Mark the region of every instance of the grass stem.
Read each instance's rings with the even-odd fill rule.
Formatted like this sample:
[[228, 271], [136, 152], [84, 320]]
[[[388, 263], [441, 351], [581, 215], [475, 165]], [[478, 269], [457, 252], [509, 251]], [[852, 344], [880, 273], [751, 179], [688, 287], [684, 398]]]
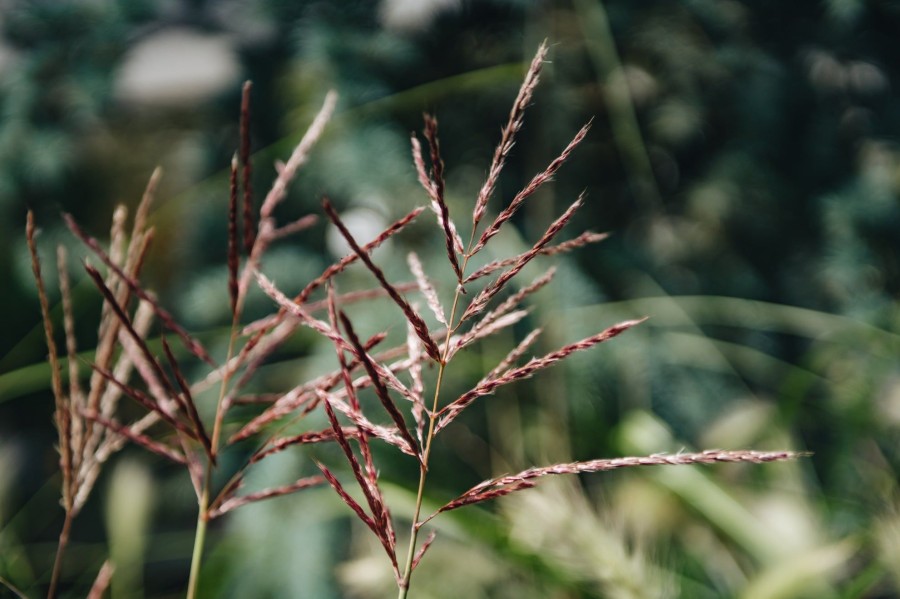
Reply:
[[208, 520], [209, 491], [212, 475], [212, 463], [209, 461], [199, 502], [197, 523], [195, 533], [187, 595], [187, 599], [195, 599], [197, 592], [199, 581], [199, 574], [205, 542]]
[[217, 403], [211, 443], [211, 452], [212, 456], [207, 458], [207, 467], [199, 499], [198, 514], [191, 564], [188, 588], [187, 599], [195, 599], [199, 582], [199, 574], [205, 542], [209, 517], [210, 489], [212, 482], [214, 465], [213, 460], [218, 454], [219, 442], [224, 414], [224, 399], [232, 373], [232, 369], [228, 367], [233, 355], [238, 332], [240, 302], [233, 315], [230, 339], [225, 362], [225, 370], [223, 374]]
[[[462, 292], [461, 282], [456, 288], [449, 318], [442, 359], [439, 365], [432, 405], [429, 417], [429, 425], [422, 457], [420, 464], [420, 474], [413, 518], [410, 533], [410, 540], [402, 579], [399, 585], [398, 599], [406, 599], [411, 578], [418, 535], [420, 525], [419, 520], [428, 470], [429, 457], [434, 436], [440, 397], [440, 393], [450, 351], [450, 342], [454, 329], [453, 325]], [[460, 281], [466, 268], [469, 256], [467, 251], [461, 266]], [[474, 237], [474, 229], [469, 243], [470, 247]]]
[[74, 516], [71, 509], [67, 509], [62, 529], [58, 541], [57, 550], [52, 571], [50, 585], [48, 590], [47, 599], [54, 599], [57, 593], [58, 586], [61, 573], [61, 567], [63, 556], [68, 545], [71, 528], [74, 518]]

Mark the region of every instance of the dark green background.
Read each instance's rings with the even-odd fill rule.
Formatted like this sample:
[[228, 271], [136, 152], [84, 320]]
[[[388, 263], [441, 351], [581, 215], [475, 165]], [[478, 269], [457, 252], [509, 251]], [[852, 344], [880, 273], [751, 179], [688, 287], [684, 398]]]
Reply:
[[[500, 246], [519, 252], [584, 189], [589, 201], [565, 236], [587, 229], [612, 232], [610, 240], [564, 257], [556, 283], [533, 301], [534, 311], [515, 336], [543, 325], [541, 353], [590, 334], [624, 317], [650, 315], [640, 329], [483, 402], [438, 449], [442, 465], [431, 500], [444, 500], [489, 475], [538, 463], [712, 446], [801, 449], [815, 454], [794, 465], [595, 475], [450, 517], [415, 584], [421, 597], [900, 597], [900, 505], [897, 485], [900, 384], [897, 294], [900, 289], [900, 167], [898, 86], [900, 3], [888, 0], [755, 1], [449, 1], [417, 29], [391, 27], [376, 3], [324, 2], [7, 1], [0, 4], [0, 332], [0, 575], [37, 598], [46, 584], [61, 520], [46, 353], [24, 238], [25, 211], [36, 211], [46, 272], [56, 241], [83, 254], [59, 217], [65, 210], [103, 239], [115, 203], [135, 206], [152, 168], [166, 169], [153, 218], [158, 235], [143, 279], [181, 319], [213, 348], [225, 343], [228, 321], [224, 259], [228, 161], [235, 150], [241, 82], [253, 79], [255, 187], [262, 194], [330, 88], [341, 94], [337, 116], [279, 212], [282, 221], [316, 211], [325, 193], [342, 209], [366, 207], [387, 222], [426, 202], [411, 165], [408, 138], [427, 110], [439, 117], [451, 212], [463, 229], [525, 67], [542, 39], [550, 41], [550, 59], [491, 208], [494, 212], [563, 148], [584, 121], [595, 119], [587, 140], [550, 186], [531, 199]], [[365, 596], [390, 596], [389, 567], [337, 498], [326, 489], [248, 508], [214, 527], [203, 587], [208, 596], [296, 597]], [[80, 597], [106, 555], [127, 556], [113, 596], [176, 597], [186, 582], [194, 517], [189, 484], [183, 474], [132, 448], [113, 459], [76, 527], [63, 589]], [[129, 100], [118, 92], [124, 65], [140, 45], [173, 30], [218, 37], [234, 53], [235, 75], [212, 93], [179, 104]], [[290, 292], [331, 261], [322, 225], [273, 249], [265, 268]], [[429, 216], [377, 257], [394, 280], [407, 280], [404, 252], [416, 248], [444, 294], [453, 292], [439, 234]], [[280, 389], [324, 364], [329, 346], [302, 335], [263, 374], [260, 389]], [[512, 334], [459, 361], [450, 389], [464, 391], [517, 340]], [[399, 515], [407, 513], [416, 468], [387, 454], [382, 467]], [[91, 349], [100, 298], [75, 272], [80, 348]], [[148, 515], [115, 520], [116, 485], [147, 485]], [[381, 303], [353, 314], [367, 332], [400, 324], [394, 309]], [[309, 469], [308, 454], [297, 451], [260, 474], [260, 485]], [[264, 314], [270, 305], [259, 296], [247, 306], [249, 316]], [[112, 541], [117, 534], [141, 538], [135, 549]]]

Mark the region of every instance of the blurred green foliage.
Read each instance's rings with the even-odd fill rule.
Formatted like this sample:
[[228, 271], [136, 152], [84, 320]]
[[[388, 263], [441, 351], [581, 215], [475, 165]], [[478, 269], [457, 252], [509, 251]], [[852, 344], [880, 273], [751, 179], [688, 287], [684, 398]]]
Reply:
[[[57, 214], [68, 210], [99, 237], [116, 202], [134, 206], [154, 165], [166, 172], [154, 216], [158, 234], [145, 278], [168, 306], [213, 345], [226, 343], [225, 168], [236, 146], [240, 82], [254, 80], [255, 188], [268, 189], [275, 160], [286, 156], [330, 87], [342, 94], [339, 114], [278, 216], [284, 220], [317, 211], [321, 195], [386, 222], [425, 202], [411, 167], [408, 138], [427, 110], [439, 117], [451, 213], [465, 223], [528, 58], [544, 37], [552, 43], [551, 59], [497, 194], [506, 201], [593, 116], [593, 131], [551, 188], [535, 197], [500, 245], [517, 251], [584, 188], [590, 195], [579, 224], [614, 236], [567, 259], [553, 287], [537, 298], [528, 325], [546, 327], [546, 350], [628, 316], [650, 314], [649, 323], [604, 347], [486, 401], [441, 446], [435, 503], [495, 473], [551, 461], [712, 446], [810, 449], [816, 455], [797, 464], [616, 473], [554, 484], [437, 522], [439, 540], [416, 583], [421, 597], [900, 597], [900, 493], [900, 361], [900, 201], [899, 2], [892, 0], [757, 1], [697, 0], [630, 2], [626, 0], [357, 2], [6, 0], [0, 8], [0, 308], [0, 576], [36, 597], [47, 583], [59, 522], [48, 370], [24, 239], [25, 209], [36, 209], [47, 265], [55, 241], [76, 247]], [[387, 596], [389, 569], [329, 491], [313, 492], [246, 508], [215, 530], [203, 586], [216, 597]], [[194, 515], [189, 482], [140, 452], [128, 452], [133, 475], [152, 476], [148, 539], [123, 548], [118, 471], [103, 483], [76, 526], [65, 586], [77, 597], [111, 550], [129, 558], [117, 596], [177, 597], [185, 582]], [[215, 41], [230, 77], [184, 98], [124, 86], [138, 50], [172, 30]], [[264, 268], [291, 292], [332, 260], [322, 225], [304, 237], [275, 247]], [[263, 371], [267, 391], [279, 389], [326, 364], [332, 350], [302, 337]], [[447, 266], [430, 223], [423, 222], [377, 257], [392, 278], [406, 280], [404, 252], [414, 246], [434, 273]], [[502, 356], [514, 340], [506, 337], [460, 360], [448, 390], [461, 391]], [[100, 300], [75, 272], [80, 349], [90, 352]], [[409, 465], [386, 454], [381, 462], [399, 506], [411, 506]], [[368, 333], [401, 322], [390, 306], [376, 303], [354, 314]], [[260, 487], [311, 464], [299, 452], [259, 476]], [[190, 45], [156, 65], [166, 75], [189, 63]], [[247, 307], [250, 316], [263, 314], [270, 304], [259, 295]]]

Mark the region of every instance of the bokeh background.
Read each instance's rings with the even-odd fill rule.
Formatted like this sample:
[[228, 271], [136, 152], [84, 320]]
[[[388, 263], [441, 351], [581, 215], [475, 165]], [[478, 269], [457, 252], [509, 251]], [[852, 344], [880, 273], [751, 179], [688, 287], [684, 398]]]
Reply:
[[[427, 499], [437, 504], [488, 476], [548, 462], [711, 447], [810, 450], [814, 456], [791, 464], [647, 470], [571, 478], [438, 520], [439, 538], [413, 582], [418, 597], [900, 598], [900, 315], [897, 298], [900, 287], [900, 3], [895, 0], [646, 0], [382, 0], [375, 2], [255, 1], [1, 0], [0, 5], [0, 504], [0, 576], [36, 598], [47, 583], [62, 515], [46, 352], [24, 237], [25, 210], [35, 209], [47, 266], [56, 242], [82, 253], [59, 216], [70, 211], [91, 233], [104, 238], [114, 205], [135, 206], [154, 166], [165, 169], [153, 217], [158, 233], [144, 279], [189, 328], [222, 353], [228, 332], [225, 256], [226, 168], [236, 147], [241, 83], [252, 79], [255, 188], [263, 191], [331, 88], [341, 93], [338, 113], [278, 215], [285, 220], [317, 211], [325, 193], [362, 229], [389, 222], [426, 201], [411, 164], [408, 139], [426, 110], [439, 117], [451, 212], [465, 222], [525, 68], [542, 39], [551, 43], [550, 60], [498, 192], [506, 201], [560, 151], [583, 123], [594, 118], [588, 139], [549, 187], [533, 198], [498, 247], [518, 252], [584, 189], [589, 195], [577, 226], [613, 233], [608, 241], [562, 258], [556, 282], [534, 299], [528, 325], [545, 327], [541, 354], [630, 316], [651, 315], [640, 328], [481, 403], [437, 447], [441, 468]], [[382, 552], [328, 488], [237, 510], [212, 530], [202, 586], [206, 597], [384, 597], [394, 585]], [[75, 530], [64, 576], [64, 595], [82, 597], [103, 560], [111, 555], [118, 565], [112, 597], [178, 597], [186, 584], [196, 507], [186, 475], [131, 447], [110, 462]], [[322, 226], [272, 249], [264, 268], [292, 291], [342, 252]], [[277, 390], [322, 369], [333, 351], [329, 345], [303, 335], [262, 372], [259, 390]], [[418, 251], [435, 279], [449, 274], [440, 237], [426, 220], [376, 256], [395, 279], [406, 280], [405, 252]], [[456, 362], [453, 388], [462, 389], [495, 363], [526, 326]], [[386, 454], [382, 470], [398, 516], [408, 512], [417, 471], [410, 463]], [[90, 353], [100, 301], [88, 281], [73, 272], [80, 348]], [[256, 473], [260, 486], [311, 469], [310, 453], [288, 452]], [[356, 314], [370, 330], [401, 321], [391, 306], [377, 301]], [[248, 314], [263, 314], [270, 306], [258, 297]]]

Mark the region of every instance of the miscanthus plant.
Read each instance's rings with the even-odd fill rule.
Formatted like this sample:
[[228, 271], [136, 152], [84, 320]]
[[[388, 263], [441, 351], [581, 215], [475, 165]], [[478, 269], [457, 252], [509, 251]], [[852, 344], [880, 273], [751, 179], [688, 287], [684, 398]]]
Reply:
[[[71, 525], [89, 496], [104, 462], [127, 442], [133, 442], [185, 468], [197, 496], [198, 514], [187, 596], [196, 597], [208, 523], [238, 507], [326, 483], [380, 542], [401, 599], [409, 595], [413, 573], [436, 538], [428, 523], [443, 513], [529, 489], [546, 476], [595, 472], [636, 466], [778, 461], [796, 457], [792, 452], [720, 451], [623, 457], [538, 466], [479, 482], [431, 513], [424, 510], [435, 438], [457, 420], [469, 406], [572, 355], [610, 340], [643, 321], [626, 320], [544, 355], [528, 357], [541, 331], [532, 331], [469, 390], [449, 397], [444, 388], [453, 360], [462, 350], [524, 319], [523, 301], [553, 280], [553, 269], [519, 286], [517, 276], [535, 258], [569, 251], [604, 239], [604, 234], [585, 232], [565, 242], [556, 239], [585, 201], [580, 195], [524, 253], [472, 267], [479, 255], [531, 196], [551, 179], [588, 134], [589, 122], [554, 159], [493, 216], [495, 190], [538, 81], [548, 47], [541, 45], [527, 72], [502, 132], [483, 184], [468, 215], [451, 215], [445, 197], [444, 167], [435, 118], [425, 115], [423, 141], [412, 135], [412, 159], [429, 207], [415, 208], [365, 244], [354, 238], [329, 200], [322, 200], [324, 213], [352, 250], [290, 298], [262, 272], [265, 253], [273, 242], [302, 231], [316, 222], [313, 216], [279, 226], [273, 213], [334, 112], [336, 96], [330, 92], [306, 134], [286, 162], [275, 165], [278, 175], [257, 211], [253, 197], [249, 140], [249, 84], [243, 91], [240, 147], [232, 163], [228, 209], [228, 282], [232, 322], [227, 354], [220, 362], [158, 302], [138, 278], [154, 232], [146, 220], [160, 173], [154, 173], [127, 233], [125, 208], [115, 211], [109, 245], [99, 243], [66, 214], [67, 225], [96, 257], [82, 265], [104, 299], [96, 351], [86, 388], [80, 381], [65, 250], [59, 247], [58, 264], [66, 349], [58, 349], [35, 242], [35, 225], [29, 213], [27, 231], [52, 367], [65, 517], [48, 594], [54, 598]], [[430, 208], [446, 249], [446, 275], [454, 283], [451, 297], [441, 297], [414, 252], [407, 256], [413, 283], [392, 284], [371, 253]], [[300, 326], [312, 329], [335, 347], [334, 369], [282, 393], [259, 396], [245, 391], [260, 367]], [[242, 494], [246, 472], [270, 456], [295, 446], [334, 442], [347, 461], [341, 470], [316, 462], [321, 474], [262, 491]], [[407, 456], [407, 467], [419, 473], [412, 519], [394, 517], [383, 493], [373, 447], [381, 443]], [[363, 338], [343, 309], [349, 304], [376, 297], [388, 297], [401, 312], [408, 326], [405, 344], [385, 348], [386, 332]], [[225, 484], [215, 484], [223, 450], [250, 439], [255, 448]], [[244, 323], [243, 309], [252, 284], [271, 297], [275, 311], [265, 318]], [[372, 274], [372, 289], [339, 293], [341, 272], [359, 262]], [[284, 432], [284, 421], [296, 422], [317, 411], [324, 412], [329, 426], [290, 435]], [[193, 357], [209, 365], [207, 376], [189, 382], [185, 360], [170, 345], [174, 337]], [[204, 420], [195, 398], [214, 386], [219, 392], [212, 419]], [[123, 397], [139, 405], [147, 414], [136, 421], [121, 422], [118, 406]], [[227, 419], [230, 409], [244, 403], [264, 406], [250, 420]], [[111, 574], [109, 565], [103, 567], [91, 594], [100, 596]], [[162, 351], [153, 351], [147, 337], [157, 323]], [[68, 385], [63, 384], [61, 356], [67, 355]], [[431, 328], [422, 315], [423, 305], [439, 325]], [[410, 528], [405, 542], [398, 541], [399, 526]], [[422, 376], [426, 367], [434, 369], [434, 377]]]

